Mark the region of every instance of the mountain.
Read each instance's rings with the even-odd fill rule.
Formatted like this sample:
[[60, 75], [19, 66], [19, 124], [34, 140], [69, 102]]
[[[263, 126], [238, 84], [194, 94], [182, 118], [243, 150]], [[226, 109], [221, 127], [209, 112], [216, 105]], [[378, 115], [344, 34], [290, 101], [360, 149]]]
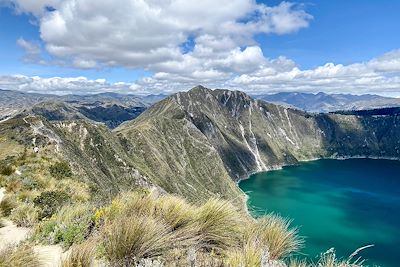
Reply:
[[[214, 171], [222, 169], [221, 162], [227, 174], [235, 180], [247, 177], [250, 173], [269, 169], [288, 164], [294, 164], [301, 160], [325, 157], [369, 156], [374, 157], [398, 157], [400, 146], [400, 130], [399, 113], [379, 116], [366, 115], [362, 116], [335, 114], [313, 114], [253, 99], [241, 91], [213, 90], [197, 87], [186, 93], [179, 93], [164, 100], [151, 107], [134, 121], [121, 125], [115, 131], [131, 142], [140, 139], [142, 143], [129, 146], [137, 154], [142, 151], [143, 155], [152, 161], [153, 173], [165, 164], [172, 176], [192, 169], [195, 173], [200, 166], [211, 164]], [[186, 147], [187, 144], [194, 145], [199, 144], [197, 150], [191, 151]], [[210, 170], [207, 177], [215, 177]]]
[[400, 158], [400, 112], [397, 108], [357, 114], [342, 114], [338, 113], [320, 114], [310, 113], [254, 99], [241, 91], [212, 90], [199, 86], [187, 92], [178, 93], [152, 105], [137, 118], [123, 123], [113, 130], [90, 120], [74, 107], [67, 103], [43, 104], [20, 114], [0, 124], [0, 147], [6, 151], [23, 151], [24, 147], [30, 147], [33, 142], [43, 150], [52, 152], [48, 157], [62, 158], [70, 163], [75, 173], [79, 174], [80, 179], [87, 181], [102, 195], [113, 195], [120, 191], [140, 186], [155, 186], [170, 193], [181, 195], [192, 201], [203, 201], [211, 196], [218, 196], [244, 204], [244, 195], [234, 183], [240, 179], [247, 178], [249, 174], [317, 158], [368, 157], [391, 158]]
[[328, 94], [321, 92], [315, 94], [309, 93], [287, 92], [273, 94], [255, 95], [252, 97], [259, 99], [278, 104], [285, 105], [297, 108], [310, 112], [329, 112], [341, 110], [358, 110], [400, 106], [400, 98], [392, 98], [369, 94], [363, 95], [339, 94]]
[[145, 99], [132, 95], [125, 95], [114, 93], [104, 93], [92, 95], [69, 95], [61, 96], [46, 94], [23, 93], [18, 91], [0, 90], [0, 121], [7, 119], [20, 112], [27, 109], [34, 109], [37, 111], [45, 106], [49, 107], [62, 103], [75, 113], [81, 113], [82, 117], [86, 117], [94, 121], [105, 123], [110, 128], [114, 128], [123, 122], [135, 118], [149, 106], [150, 100], [157, 99], [152, 96]]

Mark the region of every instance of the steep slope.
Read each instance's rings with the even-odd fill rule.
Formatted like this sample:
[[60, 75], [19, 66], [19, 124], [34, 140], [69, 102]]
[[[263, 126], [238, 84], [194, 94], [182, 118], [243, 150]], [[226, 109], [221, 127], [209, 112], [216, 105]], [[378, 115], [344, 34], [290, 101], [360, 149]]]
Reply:
[[310, 112], [328, 112], [342, 110], [359, 110], [392, 107], [400, 106], [400, 99], [396, 98], [392, 98], [369, 94], [363, 95], [339, 94], [328, 94], [320, 92], [316, 94], [309, 93], [289, 92], [280, 92], [282, 93], [258, 95], [254, 95], [254, 98], [264, 100], [273, 103], [295, 107]]
[[[64, 161], [68, 162], [72, 169], [76, 179], [83, 181], [89, 184], [92, 190], [97, 191], [99, 196], [103, 198], [110, 197], [121, 191], [134, 188], [140, 186], [151, 186], [143, 176], [134, 168], [134, 164], [126, 155], [118, 140], [113, 135], [108, 128], [100, 124], [95, 124], [85, 119], [81, 119], [49, 120], [42, 116], [31, 114], [21, 114], [0, 124], [0, 163], [6, 163], [14, 159], [16, 160], [24, 155], [24, 150], [28, 149], [32, 151], [35, 146], [39, 150], [38, 157], [50, 162]], [[34, 168], [41, 168], [39, 165]]]
[[103, 125], [89, 120], [74, 107], [63, 102], [43, 103], [30, 110], [6, 121], [0, 123], [0, 161], [11, 155], [20, 156], [26, 148], [31, 149], [36, 145], [41, 151], [49, 151], [46, 157], [68, 161], [77, 177], [91, 184], [92, 188], [104, 196], [111, 196], [120, 191], [137, 187], [146, 187], [157, 186], [168, 192], [182, 195], [193, 201], [201, 201], [211, 196], [219, 196], [242, 203], [244, 196], [235, 184], [237, 180], [247, 177], [251, 173], [321, 157], [373, 157], [400, 158], [400, 111], [395, 109], [349, 114], [313, 114], [253, 99], [241, 91], [211, 90], [199, 86], [185, 93], [178, 93], [155, 104], [134, 120], [124, 123], [112, 131]]
[[[136, 120], [123, 125], [115, 130], [127, 142], [127, 147], [135, 154], [143, 153], [143, 163], [150, 162], [154, 173], [163, 166], [163, 175], [170, 177], [195, 177], [198, 166], [206, 166], [202, 174], [215, 181], [217, 177], [212, 174], [210, 167], [220, 175], [224, 174], [223, 169], [235, 180], [246, 177], [253, 172], [261, 171], [288, 164], [294, 164], [299, 161], [322, 157], [349, 157], [357, 156], [380, 157], [399, 157], [400, 139], [400, 118], [398, 114], [379, 116], [361, 116], [334, 114], [312, 114], [252, 99], [241, 91], [212, 90], [199, 86], [186, 93], [179, 93], [153, 106]], [[185, 144], [202, 144], [200, 149], [192, 151], [185, 150]], [[195, 173], [187, 174], [191, 169]], [[140, 139], [140, 145], [136, 140]]]

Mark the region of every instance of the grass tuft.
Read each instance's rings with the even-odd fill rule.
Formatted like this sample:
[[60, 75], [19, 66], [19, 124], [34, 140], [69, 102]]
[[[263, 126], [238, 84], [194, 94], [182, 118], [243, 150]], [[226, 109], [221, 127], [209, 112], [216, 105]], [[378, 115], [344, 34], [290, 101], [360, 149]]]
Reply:
[[90, 267], [94, 266], [94, 261], [95, 257], [96, 247], [94, 243], [88, 241], [82, 244], [73, 246], [68, 253], [68, 254], [66, 258], [62, 260], [62, 262], [61, 266], [64, 267]]
[[15, 222], [17, 226], [24, 227], [31, 227], [35, 225], [38, 221], [39, 216], [39, 212], [37, 208], [35, 208], [33, 204], [28, 204], [24, 203], [13, 209], [10, 215], [10, 219]]
[[290, 228], [291, 221], [274, 214], [270, 214], [258, 219], [248, 227], [245, 233], [245, 239], [248, 242], [257, 244], [264, 249], [268, 250], [271, 259], [274, 260], [280, 259], [287, 256], [292, 253], [298, 251], [302, 247], [304, 242], [303, 239], [298, 236], [298, 228]]
[[12, 196], [6, 195], [2, 200], [0, 203], [0, 212], [6, 217], [10, 215], [13, 209], [17, 207], [17, 203], [14, 197]]
[[2, 249], [0, 249], [0, 266], [21, 267], [27, 266], [32, 267], [37, 267], [41, 266], [41, 263], [32, 248], [25, 245], [20, 246], [16, 247], [9, 246]]
[[125, 217], [117, 219], [112, 223], [106, 227], [103, 233], [103, 243], [105, 256], [112, 264], [125, 266], [135, 264], [141, 259], [146, 258], [154, 258], [161, 255], [175, 245], [171, 240], [171, 235], [167, 226], [163, 223], [151, 217], [150, 216], [135, 216]]
[[239, 243], [241, 235], [240, 233], [246, 221], [247, 221], [230, 202], [224, 200], [214, 199], [210, 199], [196, 210], [195, 219], [198, 229], [202, 247], [217, 250], [224, 250], [235, 246]]

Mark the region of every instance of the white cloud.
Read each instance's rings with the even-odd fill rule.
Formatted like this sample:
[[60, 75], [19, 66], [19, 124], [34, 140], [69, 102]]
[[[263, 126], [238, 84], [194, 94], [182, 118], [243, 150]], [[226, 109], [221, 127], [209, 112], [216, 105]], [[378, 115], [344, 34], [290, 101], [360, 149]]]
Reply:
[[[375, 93], [400, 96], [400, 49], [391, 51], [370, 61], [346, 65], [328, 63], [313, 69], [303, 70], [293, 61], [283, 56], [275, 59], [268, 59], [254, 39], [255, 34], [285, 34], [295, 32], [308, 26], [313, 17], [305, 12], [303, 6], [287, 2], [272, 7], [257, 3], [253, 0], [208, 0], [198, 1], [176, 0], [116, 0], [112, 1], [66, 0], [0, 0], [0, 4], [12, 4], [18, 12], [30, 13], [37, 18], [42, 43], [53, 60], [47, 63], [86, 69], [120, 66], [147, 70], [154, 75], [139, 80], [134, 83], [109, 83], [104, 80], [91, 80], [83, 77], [73, 78], [46, 78], [19, 76], [0, 76], [0, 88], [57, 93], [75, 93], [112, 91], [125, 92], [174, 92], [187, 89], [198, 84], [203, 84], [212, 87], [241, 89], [248, 92], [305, 91], [315, 92], [320, 91], [332, 92]], [[26, 51], [25, 61], [45, 64], [40, 58], [40, 46], [20, 38], [17, 43]], [[191, 43], [188, 49], [182, 49], [182, 43]]]
[[23, 59], [24, 62], [29, 63], [42, 63], [41, 54], [41, 50], [40, 45], [32, 42], [26, 41], [25, 39], [21, 38], [20, 37], [17, 41], [17, 45], [21, 47], [25, 52], [25, 53], [22, 59]]
[[73, 93], [78, 94], [88, 94], [106, 92], [112, 91], [122, 93], [132, 92], [134, 85], [126, 83], [115, 83], [113, 84], [109, 83], [104, 79], [100, 79], [92, 80], [85, 77], [69, 77], [65, 78], [59, 77], [43, 78], [36, 76], [30, 77], [23, 75], [14, 75], [10, 76], [0, 76], [0, 89], [16, 90], [26, 92], [53, 94], [69, 94]]
[[[225, 62], [210, 61], [209, 64], [219, 64], [219, 68], [190, 69], [192, 61], [199, 59], [188, 56], [179, 72], [168, 72], [168, 68], [177, 69], [166, 63], [158, 68], [165, 70], [156, 73], [150, 77], [143, 78], [133, 83], [110, 83], [103, 79], [91, 80], [84, 77], [68, 78], [55, 77], [51, 78], [29, 77], [21, 75], [9, 76], [0, 76], [0, 88], [32, 92], [63, 94], [72, 93], [97, 93], [109, 91], [124, 93], [144, 94], [155, 93], [172, 93], [187, 90], [198, 84], [202, 84], [211, 88], [219, 88], [238, 89], [250, 93], [267, 93], [285, 91], [293, 91], [316, 92], [322, 91], [330, 93], [347, 93], [360, 94], [371, 93], [383, 95], [400, 97], [400, 68], [394, 63], [400, 61], [400, 53], [395, 50], [364, 63], [358, 63], [347, 65], [328, 63], [315, 69], [303, 70], [299, 69], [293, 61], [283, 57], [270, 60], [260, 56], [257, 47], [233, 53], [229, 52], [228, 61], [234, 61], [234, 64], [226, 64], [232, 66], [242, 67], [244, 74], [233, 74], [229, 71], [221, 71]], [[247, 67], [249, 59], [258, 62], [256, 71]], [[242, 54], [248, 53], [252, 55], [242, 60]]]
[[144, 69], [153, 71], [153, 67], [166, 61], [182, 62], [186, 60], [185, 54], [179, 46], [191, 37], [198, 48], [197, 53], [192, 53], [190, 57], [201, 57], [208, 52], [225, 54], [218, 56], [220, 61], [224, 55], [229, 56], [229, 53], [224, 53], [227, 49], [234, 53], [239, 47], [254, 46], [253, 35], [260, 33], [273, 33], [282, 34], [294, 32], [309, 25], [312, 16], [306, 13], [301, 6], [290, 3], [284, 2], [277, 6], [271, 7], [261, 4], [257, 4], [255, 0], [204, 0], [200, 1], [172, 0], [165, 1], [157, 0], [118, 0], [110, 1], [70, 0], [0, 0], [14, 5], [17, 11], [33, 14], [37, 18], [40, 31], [40, 36], [49, 54], [58, 60], [54, 62], [66, 61], [62, 64], [69, 64], [78, 68], [89, 68], [103, 66], [120, 66]]

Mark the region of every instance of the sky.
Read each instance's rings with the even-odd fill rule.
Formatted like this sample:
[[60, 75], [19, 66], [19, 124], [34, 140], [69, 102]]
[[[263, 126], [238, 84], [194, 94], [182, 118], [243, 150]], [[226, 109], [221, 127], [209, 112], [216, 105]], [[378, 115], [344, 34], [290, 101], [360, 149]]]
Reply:
[[212, 88], [238, 89], [253, 94], [272, 93], [286, 91], [365, 94], [369, 93], [400, 97], [400, 1], [390, 0], [307, 0], [303, 1], [207, 0], [198, 1], [176, 0], [0, 0], [0, 88], [30, 92], [64, 94], [76, 94], [97, 93], [108, 91], [137, 94], [166, 94], [187, 90], [199, 84]]

